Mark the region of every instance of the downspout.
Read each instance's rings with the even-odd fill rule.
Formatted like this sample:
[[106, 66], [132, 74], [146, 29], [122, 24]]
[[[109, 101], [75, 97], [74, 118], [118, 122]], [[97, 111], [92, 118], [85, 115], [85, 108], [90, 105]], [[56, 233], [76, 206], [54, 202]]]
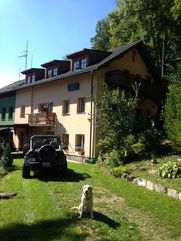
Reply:
[[34, 94], [34, 90], [32, 86], [31, 88], [31, 105], [30, 114], [33, 114], [33, 104]]
[[91, 89], [91, 95], [90, 99], [91, 103], [90, 110], [90, 138], [89, 153], [89, 158], [92, 158], [92, 133], [93, 117], [93, 109], [92, 111], [93, 105], [93, 70], [91, 70], [91, 84], [90, 82], [91, 86], [90, 85]]

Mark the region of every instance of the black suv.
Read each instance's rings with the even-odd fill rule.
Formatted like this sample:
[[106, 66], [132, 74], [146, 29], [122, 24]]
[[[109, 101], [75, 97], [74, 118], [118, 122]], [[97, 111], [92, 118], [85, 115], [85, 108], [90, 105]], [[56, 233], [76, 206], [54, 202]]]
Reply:
[[29, 144], [27, 152], [25, 153], [22, 172], [22, 178], [26, 178], [30, 177], [30, 172], [31, 170], [37, 172], [41, 171], [44, 169], [49, 169], [55, 171], [59, 171], [66, 172], [67, 170], [67, 162], [66, 157], [63, 151], [60, 146], [60, 140], [58, 136], [54, 135], [35, 135], [30, 138], [30, 144]]

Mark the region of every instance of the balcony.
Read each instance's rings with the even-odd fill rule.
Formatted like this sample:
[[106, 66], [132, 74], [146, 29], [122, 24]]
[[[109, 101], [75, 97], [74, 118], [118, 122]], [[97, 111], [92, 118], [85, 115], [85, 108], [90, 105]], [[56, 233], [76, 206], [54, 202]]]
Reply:
[[56, 120], [56, 113], [46, 112], [38, 112], [40, 113], [30, 114], [29, 113], [28, 120], [28, 124], [31, 126], [55, 126]]

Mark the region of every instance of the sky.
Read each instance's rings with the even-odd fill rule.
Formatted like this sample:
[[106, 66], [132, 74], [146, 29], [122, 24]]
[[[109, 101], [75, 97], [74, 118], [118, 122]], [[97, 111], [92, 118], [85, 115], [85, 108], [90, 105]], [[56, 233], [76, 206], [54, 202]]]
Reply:
[[84, 48], [91, 48], [90, 38], [94, 36], [97, 22], [105, 17], [116, 8], [116, 0], [0, 0], [0, 88], [25, 77], [19, 73], [25, 69], [25, 57], [18, 57], [25, 54], [27, 40], [28, 42], [28, 50], [27, 69], [32, 68], [40, 68], [42, 64], [55, 59], [64, 59], [66, 55], [80, 50]]

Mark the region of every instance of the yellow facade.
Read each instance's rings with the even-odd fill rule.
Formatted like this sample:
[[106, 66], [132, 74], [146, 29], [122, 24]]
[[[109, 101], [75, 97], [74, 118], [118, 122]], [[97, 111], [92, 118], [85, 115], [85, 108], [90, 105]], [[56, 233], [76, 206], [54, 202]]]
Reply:
[[[66, 78], [57, 79], [54, 81], [17, 90], [16, 95], [15, 123], [16, 127], [14, 138], [15, 145], [18, 150], [20, 148], [20, 142], [27, 142], [29, 137], [34, 134], [48, 132], [57, 134], [62, 138], [63, 134], [69, 134], [69, 143], [68, 150], [65, 151], [70, 159], [77, 156], [90, 157], [95, 157], [97, 154], [97, 142], [98, 130], [96, 129], [95, 120], [96, 111], [94, 102], [91, 102], [91, 89], [95, 99], [99, 98], [103, 89], [103, 85], [105, 78], [105, 73], [114, 70], [128, 70], [130, 74], [138, 75], [146, 80], [148, 76], [152, 78], [143, 60], [136, 49], [133, 49], [122, 55], [111, 62], [103, 68], [98, 69], [94, 71], [71, 76]], [[43, 126], [32, 127], [28, 125], [28, 114], [39, 113], [38, 106], [43, 103], [52, 103], [53, 108], [52, 112], [56, 113], [56, 125], [52, 127], [41, 127]], [[75, 144], [76, 146], [76, 135], [85, 135], [84, 146], [84, 153], [76, 151]], [[77, 104], [79, 98], [86, 98], [85, 109], [85, 113], [77, 113]], [[141, 105], [142, 110], [143, 108], [153, 110], [155, 116], [156, 113], [156, 107], [152, 108], [153, 102], [147, 101]], [[65, 100], [70, 100], [70, 105], [69, 114], [63, 115], [63, 104]], [[72, 91], [68, 91], [67, 86], [72, 83], [79, 83], [79, 89]], [[21, 110], [22, 106], [25, 106], [25, 114], [23, 118], [21, 117]]]

